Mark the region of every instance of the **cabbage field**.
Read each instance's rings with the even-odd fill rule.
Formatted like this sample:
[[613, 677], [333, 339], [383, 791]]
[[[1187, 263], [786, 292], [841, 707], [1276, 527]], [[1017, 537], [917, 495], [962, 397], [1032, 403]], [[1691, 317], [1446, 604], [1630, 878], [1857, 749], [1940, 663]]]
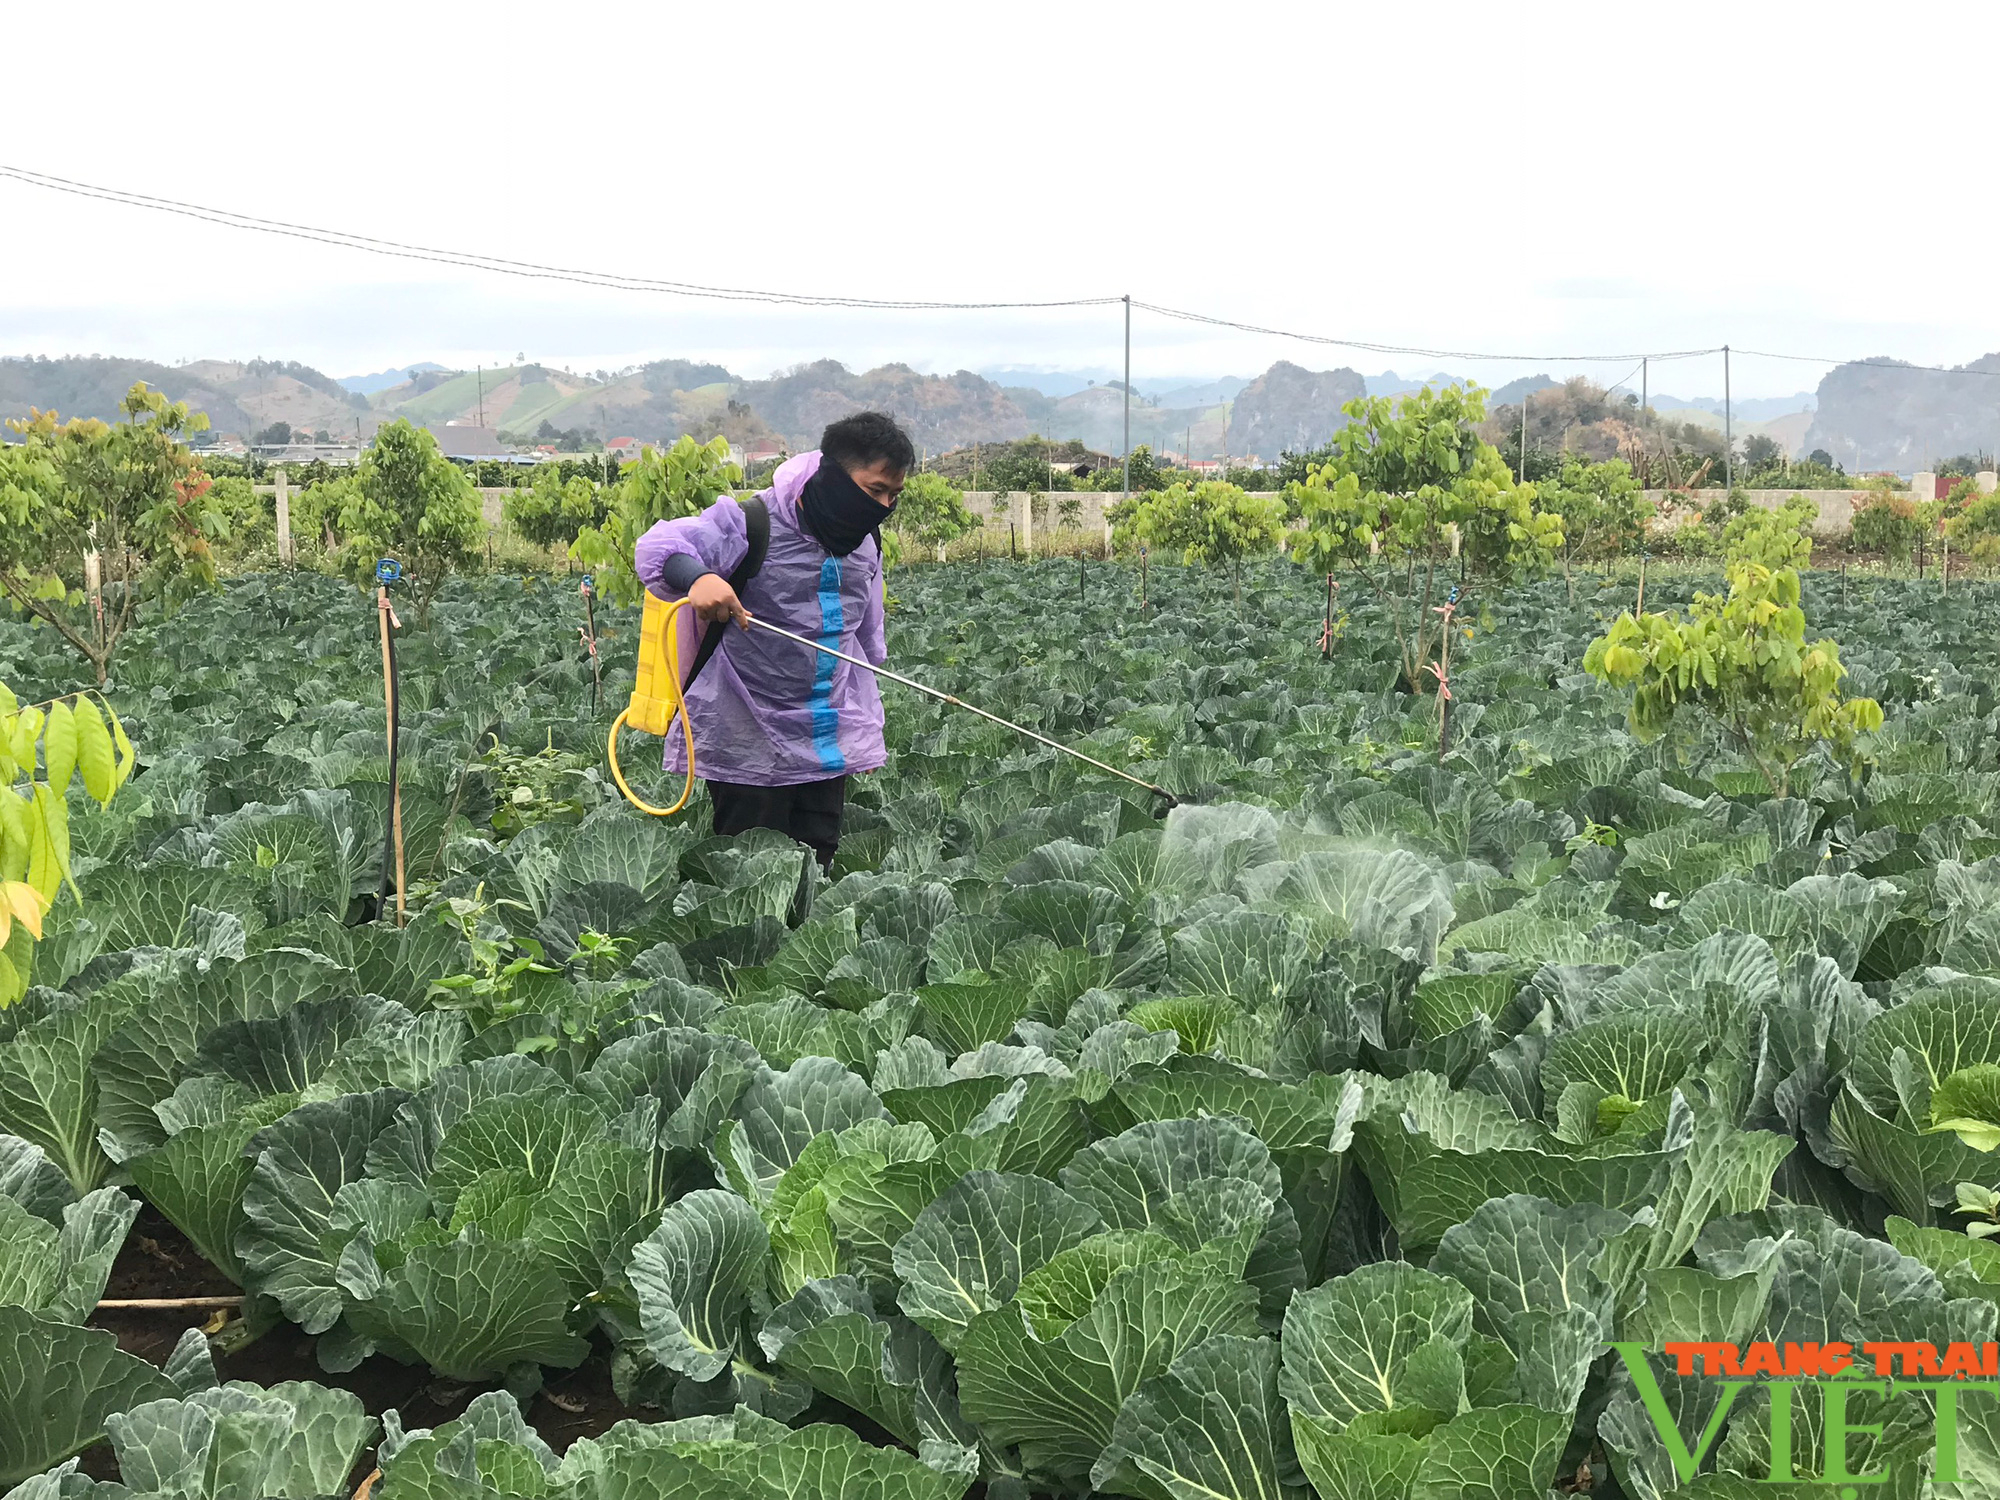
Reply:
[[[602, 732], [629, 692], [637, 613], [597, 605], [606, 673], [596, 709], [574, 578], [458, 578], [402, 633], [400, 770], [410, 924], [373, 917], [390, 798], [374, 600], [317, 574], [246, 576], [129, 632], [107, 687], [140, 765], [107, 806], [70, 791], [72, 898], [48, 912], [27, 996], [0, 1014], [0, 1494], [246, 1500], [627, 1497], [889, 1500], [1111, 1495], [1167, 1500], [1515, 1500], [1839, 1495], [1832, 1473], [1897, 1499], [2000, 1496], [2000, 1400], [1858, 1382], [1838, 1394], [1680, 1373], [1668, 1342], [1854, 1347], [2000, 1342], [2000, 895], [1996, 589], [1804, 576], [1804, 610], [1885, 716], [1863, 773], [1822, 753], [1799, 762], [1785, 796], [1701, 718], [1641, 743], [1622, 694], [1581, 669], [1587, 647], [1634, 598], [1630, 571], [1469, 594], [1452, 622], [1450, 743], [1440, 755], [1438, 697], [1404, 692], [1396, 636], [1359, 589], [1329, 607], [1324, 579], [1284, 561], [1224, 570], [1128, 566], [993, 562], [892, 573], [891, 664], [1172, 789], [1178, 808], [934, 702], [888, 688], [890, 768], [858, 782], [832, 875], [782, 836], [706, 837], [706, 811], [658, 822], [624, 805], [602, 764]], [[84, 686], [52, 632], [0, 622], [0, 675], [25, 703]], [[1647, 605], [1684, 604], [1700, 580], [1654, 574]]]

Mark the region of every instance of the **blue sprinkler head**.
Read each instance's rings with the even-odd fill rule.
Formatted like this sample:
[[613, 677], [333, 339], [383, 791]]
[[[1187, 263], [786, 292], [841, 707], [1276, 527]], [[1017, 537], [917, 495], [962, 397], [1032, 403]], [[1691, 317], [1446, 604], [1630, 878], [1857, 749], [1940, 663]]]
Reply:
[[1459, 597], [1459, 587], [1455, 584], [1451, 586], [1448, 594], [1447, 603], [1453, 605], [1457, 604]]
[[581, 590], [590, 593], [595, 593], [595, 585], [594, 574], [586, 573], [581, 580]]
[[402, 574], [402, 568], [400, 562], [392, 558], [381, 558], [376, 565], [375, 577], [379, 586], [386, 588], [400, 581]]

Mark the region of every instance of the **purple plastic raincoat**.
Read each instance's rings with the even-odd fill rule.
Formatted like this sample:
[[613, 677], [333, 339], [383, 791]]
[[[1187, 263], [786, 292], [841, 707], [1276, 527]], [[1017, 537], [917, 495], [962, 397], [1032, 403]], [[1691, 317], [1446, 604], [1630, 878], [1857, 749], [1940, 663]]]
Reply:
[[[876, 770], [885, 764], [882, 703], [873, 674], [768, 633], [729, 625], [722, 643], [686, 697], [696, 746], [696, 772], [704, 778], [757, 786], [787, 786]], [[796, 455], [777, 470], [772, 488], [761, 493], [770, 515], [770, 546], [762, 567], [740, 594], [752, 615], [870, 662], [886, 662], [881, 558], [875, 541], [867, 541], [843, 559], [832, 556], [799, 524], [799, 495], [821, 460], [817, 451]], [[636, 544], [635, 567], [644, 586], [661, 598], [681, 597], [661, 576], [669, 555], [682, 553], [726, 579], [748, 554], [747, 524], [741, 506], [727, 495], [696, 516], [656, 523]], [[690, 668], [700, 634], [709, 627], [682, 611], [680, 649], [683, 674]], [[665, 766], [676, 773], [685, 771], [683, 739], [676, 728], [666, 739]]]

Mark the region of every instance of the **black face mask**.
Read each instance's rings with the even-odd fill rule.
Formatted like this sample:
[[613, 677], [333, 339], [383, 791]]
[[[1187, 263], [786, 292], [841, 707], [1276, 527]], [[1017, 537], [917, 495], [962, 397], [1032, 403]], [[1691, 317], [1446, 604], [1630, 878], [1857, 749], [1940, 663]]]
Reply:
[[802, 518], [809, 532], [834, 556], [844, 557], [852, 552], [893, 514], [895, 506], [882, 507], [860, 487], [840, 464], [825, 457], [801, 490], [800, 505]]

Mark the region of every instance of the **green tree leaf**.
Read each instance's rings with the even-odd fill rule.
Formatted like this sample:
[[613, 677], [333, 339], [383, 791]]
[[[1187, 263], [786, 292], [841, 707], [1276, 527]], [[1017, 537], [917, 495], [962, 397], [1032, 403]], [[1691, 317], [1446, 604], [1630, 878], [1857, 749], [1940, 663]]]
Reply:
[[117, 754], [111, 735], [95, 702], [87, 696], [76, 698], [73, 718], [76, 736], [77, 763], [86, 792], [101, 806], [108, 806], [119, 784]]

